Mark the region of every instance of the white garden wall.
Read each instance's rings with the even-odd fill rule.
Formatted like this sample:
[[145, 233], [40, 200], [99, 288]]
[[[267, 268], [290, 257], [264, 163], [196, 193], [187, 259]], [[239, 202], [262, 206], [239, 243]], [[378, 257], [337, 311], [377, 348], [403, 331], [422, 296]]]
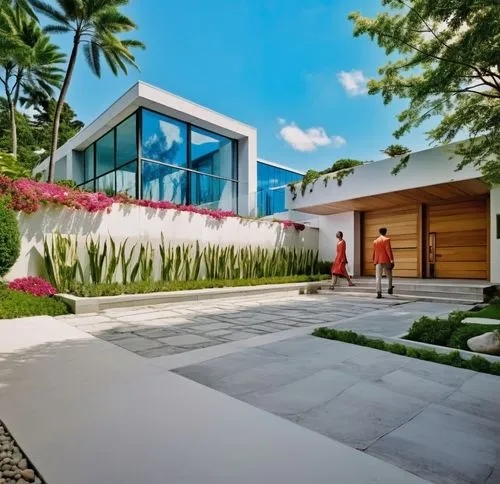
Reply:
[[323, 216], [319, 216], [319, 260], [329, 261], [335, 259], [337, 241], [336, 234], [339, 231], [343, 232], [344, 239], [347, 246], [347, 257], [350, 269], [354, 275], [359, 276], [361, 272], [360, 265], [359, 214], [352, 211], [338, 214]]
[[291, 228], [285, 228], [280, 224], [266, 221], [231, 218], [219, 220], [203, 215], [172, 210], [157, 210], [141, 207], [114, 204], [110, 213], [92, 213], [64, 208], [46, 207], [31, 215], [19, 214], [19, 221], [22, 243], [20, 257], [7, 276], [7, 280], [30, 275], [41, 275], [43, 268], [43, 242], [46, 235], [56, 232], [63, 234], [75, 234], [78, 238], [80, 258], [86, 258], [85, 240], [89, 234], [95, 237], [100, 236], [103, 243], [110, 234], [117, 244], [128, 238], [130, 247], [137, 242], [151, 242], [156, 250], [163, 232], [166, 241], [176, 245], [199, 241], [202, 245], [211, 244], [262, 247], [268, 248], [283, 247], [292, 247], [318, 250], [318, 229], [308, 228], [301, 232]]

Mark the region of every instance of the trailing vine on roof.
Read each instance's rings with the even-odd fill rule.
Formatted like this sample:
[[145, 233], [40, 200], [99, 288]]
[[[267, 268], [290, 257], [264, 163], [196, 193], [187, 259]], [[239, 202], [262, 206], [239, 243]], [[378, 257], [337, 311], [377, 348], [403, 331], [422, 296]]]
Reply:
[[[330, 179], [336, 179], [338, 187], [342, 185], [344, 178], [350, 175], [354, 172], [354, 167], [365, 164], [365, 162], [352, 159], [338, 159], [330, 168], [320, 171], [312, 170], [308, 170], [305, 175], [304, 175], [300, 184], [300, 190], [303, 197], [308, 185], [311, 185], [308, 192], [312, 193], [314, 189], [314, 184], [321, 176], [326, 175], [323, 179], [324, 186], [326, 187]], [[293, 201], [297, 198], [297, 191], [296, 184], [292, 183], [288, 184]]]

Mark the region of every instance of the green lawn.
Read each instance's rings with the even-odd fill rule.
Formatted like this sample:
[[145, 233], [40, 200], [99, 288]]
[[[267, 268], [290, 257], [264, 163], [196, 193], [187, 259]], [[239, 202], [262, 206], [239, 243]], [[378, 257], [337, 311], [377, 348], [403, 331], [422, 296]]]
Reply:
[[29, 294], [21, 292], [9, 290], [5, 285], [0, 284], [0, 319], [10, 319], [30, 316], [45, 315], [55, 316], [59, 315], [68, 314], [68, 307], [62, 302], [52, 297], [39, 297]]
[[469, 312], [469, 316], [472, 317], [476, 317], [494, 319], [499, 319], [500, 321], [500, 303], [493, 303], [495, 304], [491, 304], [487, 307], [478, 311], [473, 312]]

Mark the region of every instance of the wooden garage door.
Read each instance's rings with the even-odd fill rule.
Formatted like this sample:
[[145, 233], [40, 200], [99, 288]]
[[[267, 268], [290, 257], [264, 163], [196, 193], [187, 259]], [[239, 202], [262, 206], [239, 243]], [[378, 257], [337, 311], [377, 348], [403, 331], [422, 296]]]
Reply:
[[428, 207], [428, 234], [435, 233], [436, 248], [435, 253], [435, 278], [488, 279], [487, 244], [488, 222], [487, 199], [482, 199], [473, 201], [448, 204]]
[[363, 218], [364, 255], [363, 262], [363, 274], [369, 276], [374, 276], [375, 271], [372, 261], [373, 240], [379, 236], [378, 230], [382, 227], [386, 227], [391, 241], [395, 259], [395, 268], [394, 275], [401, 277], [419, 277], [418, 267], [420, 262], [419, 254], [420, 246], [418, 242], [420, 232], [419, 228], [420, 224], [419, 206], [415, 205], [398, 209], [385, 210], [381, 211], [365, 212]]

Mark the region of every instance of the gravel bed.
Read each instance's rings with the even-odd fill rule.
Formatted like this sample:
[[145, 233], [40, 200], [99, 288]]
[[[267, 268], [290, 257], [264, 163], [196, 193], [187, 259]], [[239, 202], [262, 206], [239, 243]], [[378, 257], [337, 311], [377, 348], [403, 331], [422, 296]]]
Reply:
[[0, 484], [32, 484], [30, 483], [40, 484], [45, 483], [37, 473], [27, 457], [25, 456], [20, 448], [1, 421], [0, 422]]

